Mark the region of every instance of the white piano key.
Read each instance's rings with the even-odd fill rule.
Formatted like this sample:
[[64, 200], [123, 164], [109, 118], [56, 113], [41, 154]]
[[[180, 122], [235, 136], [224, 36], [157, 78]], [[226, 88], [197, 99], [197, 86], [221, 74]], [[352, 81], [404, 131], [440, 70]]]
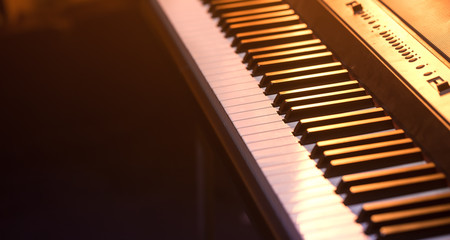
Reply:
[[207, 77], [207, 81], [210, 82], [218, 81], [227, 79], [231, 79], [240, 77], [244, 77], [244, 78], [248, 77], [248, 72], [244, 69], [237, 69], [239, 70], [234, 70], [219, 74], [203, 74]]
[[[352, 220], [345, 212], [342, 216], [326, 218], [320, 220], [314, 221], [315, 226], [309, 223], [298, 223], [299, 229], [305, 237], [305, 239], [320, 239], [324, 240], [333, 239], [356, 239], [353, 237], [360, 237], [358, 239], [368, 239], [368, 236], [364, 235], [362, 226]], [[313, 226], [313, 228], [306, 227], [308, 226]], [[323, 227], [319, 226], [323, 225]]]
[[311, 168], [300, 171], [290, 172], [282, 174], [270, 175], [266, 175], [269, 180], [272, 184], [278, 184], [278, 190], [285, 192], [293, 192], [310, 187], [316, 184], [320, 184], [324, 182], [327, 183], [327, 182], [323, 177], [323, 172], [315, 168]]
[[295, 218], [294, 222], [298, 223], [299, 224], [310, 221], [316, 220], [320, 220], [335, 215], [348, 214], [349, 210], [346, 206], [342, 204], [338, 204], [338, 205], [329, 206], [327, 207], [317, 208], [295, 214]]
[[200, 58], [201, 59], [199, 59], [195, 61], [199, 64], [211, 63], [215, 63], [220, 62], [225, 60], [227, 61], [236, 60], [236, 56], [233, 56], [225, 55], [222, 57], [218, 58], [216, 53], [214, 52], [212, 53], [206, 54], [202, 54]]
[[282, 123], [282, 119], [280, 116], [276, 115], [265, 115], [263, 116], [257, 117], [249, 119], [239, 120], [234, 122], [235, 127], [238, 129], [251, 127], [255, 126], [256, 127], [260, 125], [271, 123], [277, 123], [275, 122]]
[[251, 143], [247, 145], [250, 150], [253, 151], [261, 150], [269, 148], [278, 147], [288, 145], [296, 144], [296, 142], [292, 137], [288, 137], [286, 138], [280, 138], [263, 141], [252, 143]]
[[217, 81], [209, 82], [210, 86], [214, 88], [219, 87], [227, 86], [232, 85], [243, 83], [248, 83], [246, 82], [253, 83], [254, 85], [255, 81], [254, 79], [250, 79], [246, 77], [236, 77], [236, 78], [221, 80]]
[[[256, 94], [258, 95], [253, 95], [244, 97], [227, 100], [221, 102], [224, 107], [229, 107], [244, 104], [248, 103], [257, 102], [268, 100], [269, 99], [265, 96], [261, 94]], [[213, 85], [212, 83], [211, 85]]]
[[199, 65], [200, 68], [205, 75], [211, 75], [222, 74], [233, 71], [243, 71], [242, 66], [236, 65], [238, 66], [231, 66], [224, 68], [215, 68], [209, 69], [205, 66], [204, 68], [202, 65]]
[[285, 173], [301, 171], [312, 168], [316, 168], [315, 163], [312, 161], [304, 159], [301, 159], [301, 160], [290, 163], [282, 164], [274, 166], [267, 167], [261, 168], [263, 169], [265, 174], [268, 175], [285, 174]]
[[245, 112], [261, 109], [268, 108], [272, 109], [271, 108], [269, 104], [268, 100], [262, 100], [264, 101], [244, 104], [234, 106], [226, 107], [225, 108], [228, 114], [231, 114]]
[[[334, 228], [324, 230], [320, 231], [316, 231], [311, 233], [306, 233], [303, 235], [305, 240], [327, 240], [334, 239], [357, 240], [362, 240], [371, 239], [366, 235], [364, 234], [361, 225], [345, 223], [344, 224], [337, 226]], [[301, 226], [299, 231], [302, 231]]]
[[[183, 29], [185, 30], [185, 34], [188, 35], [193, 32], [201, 32], [199, 33], [206, 32], [216, 32], [220, 31], [216, 26], [213, 21], [215, 21], [209, 16], [207, 9], [201, 9], [197, 11], [204, 11], [207, 15], [200, 18], [198, 16], [192, 15], [187, 15], [183, 14], [184, 18], [182, 19], [183, 23]], [[201, 19], [207, 18], [208, 22], [200, 22]], [[218, 36], [212, 35], [210, 36], [213, 38]], [[205, 27], [210, 27], [206, 29], [205, 28]]]
[[[193, 30], [182, 36], [189, 39], [189, 43], [191, 41], [196, 41], [196, 43], [202, 43], [206, 44], [201, 46], [204, 46], [211, 47], [209, 50], [210, 52], [213, 46], [214, 48], [214, 44], [215, 42], [217, 48], [221, 50], [223, 49], [227, 49], [228, 45], [224, 45], [227, 43], [224, 35], [213, 37], [210, 38], [205, 40], [205, 35], [203, 34], [207, 34], [210, 36], [216, 35], [218, 33], [214, 31], [209, 32], [205, 32], [205, 31], [201, 29], [196, 29], [198, 30]], [[201, 23], [196, 23], [194, 22], [190, 24], [194, 24], [201, 25]]]
[[231, 67], [236, 65], [236, 60], [238, 59], [233, 58], [231, 59], [222, 59], [221, 61], [209, 62], [205, 62], [201, 64], [202, 66], [202, 68], [207, 68], [209, 73], [210, 70], [220, 69], [225, 70], [230, 68]]
[[247, 119], [251, 119], [255, 117], [264, 116], [272, 114], [273, 109], [269, 107], [265, 107], [267, 108], [253, 110], [246, 112], [242, 112], [231, 114], [229, 116], [232, 121], [235, 121]]
[[264, 158], [256, 160], [259, 166], [263, 169], [286, 164], [291, 163], [295, 163], [302, 160], [309, 159], [308, 154], [309, 156], [308, 152], [299, 152], [301, 153], [297, 153], [281, 154], [282, 155], [266, 158]]
[[269, 148], [268, 148], [260, 150], [256, 150], [252, 152], [252, 154], [256, 159], [261, 158], [269, 157], [272, 156], [276, 156], [280, 154], [280, 152], [285, 153], [301, 152], [301, 150], [298, 146], [298, 144], [291, 144], [287, 145], [277, 147]]
[[242, 97], [251, 96], [259, 94], [263, 94], [263, 91], [260, 89], [256, 89], [246, 89], [232, 92], [222, 93], [217, 93], [217, 95], [218, 99], [222, 101], [240, 98]]
[[211, 62], [205, 62], [201, 64], [202, 68], [206, 68], [209, 69], [205, 72], [215, 71], [217, 69], [223, 70], [232, 69], [236, 64], [236, 59], [222, 59], [221, 61]]
[[254, 85], [256, 85], [252, 82], [246, 82], [244, 83], [236, 84], [228, 86], [224, 86], [216, 88], [213, 89], [214, 92], [219, 94], [220, 93], [235, 92], [233, 91], [245, 90], [254, 88]]
[[[195, 57], [197, 53], [209, 52], [216, 47], [220, 51], [228, 51], [228, 44], [226, 40], [218, 38], [219, 37], [207, 39], [207, 41], [204, 40], [204, 36], [200, 35], [206, 34], [210, 35], [214, 35], [217, 33], [213, 32], [202, 33], [200, 32], [193, 32], [193, 33], [182, 35], [186, 39], [186, 43], [197, 50], [202, 50], [203, 48], [203, 51], [194, 52], [193, 54]], [[218, 47], [216, 46], [221, 45]]]
[[[288, 127], [284, 124], [278, 121], [279, 122], [272, 122], [261, 124], [254, 125], [246, 127], [238, 128], [239, 133], [243, 136], [255, 134], [274, 130], [284, 129], [289, 130], [289, 127]], [[288, 137], [297, 144], [298, 140], [298, 139], [294, 137], [290, 136]]]
[[[342, 199], [340, 196], [333, 194], [328, 194], [330, 195], [325, 195], [315, 198], [306, 199], [295, 203], [289, 204], [285, 204], [285, 207], [289, 213], [296, 213], [306, 211], [309, 209], [325, 207], [335, 205], [342, 203]], [[355, 217], [354, 215], [351, 217]]]
[[[362, 231], [362, 227], [355, 222], [355, 216], [349, 212], [349, 209], [342, 204], [338, 204], [325, 207], [308, 209], [297, 214], [292, 215], [294, 221], [298, 224], [302, 234], [308, 239], [329, 239], [340, 236], [338, 239], [345, 239], [352, 236], [365, 237], [365, 235], [361, 235]], [[342, 231], [337, 229], [345, 229]]]
[[[334, 188], [325, 182], [321, 181], [319, 182], [318, 180], [318, 184], [311, 188], [302, 189], [298, 191], [295, 192], [291, 192], [281, 193], [279, 195], [280, 200], [285, 204], [293, 204], [293, 203], [308, 199], [317, 198], [321, 196], [334, 194]], [[302, 212], [300, 213], [304, 213], [306, 212]], [[335, 207], [337, 206], [332, 206]]]
[[325, 221], [323, 218], [319, 219], [318, 218], [308, 221], [302, 222], [302, 225], [299, 227], [305, 232], [311, 232], [315, 230], [320, 230], [332, 228], [338, 224], [344, 225], [351, 224], [355, 221], [355, 216], [350, 214], [345, 214], [349, 212], [340, 212], [340, 214], [334, 214], [330, 215]]
[[[185, 36], [190, 36], [188, 37], [193, 38], [200, 35], [202, 35], [198, 33], [213, 32], [217, 34], [212, 35], [208, 35], [212, 38], [216, 38], [221, 36], [220, 31], [211, 20], [208, 19], [208, 22], [204, 23], [205, 22], [199, 22], [199, 18], [195, 16], [187, 16], [184, 20], [183, 18], [184, 30], [186, 31]], [[203, 39], [203, 41], [207, 41], [210, 39]], [[205, 17], [210, 18], [210, 15]], [[210, 27], [206, 30], [205, 27]], [[191, 34], [195, 34], [194, 36]], [[220, 39], [223, 40], [224, 38]]]
[[213, 48], [215, 49], [214, 51], [215, 55], [210, 55], [205, 53], [201, 53], [201, 57], [197, 62], [201, 63], [202, 65], [203, 66], [214, 67], [227, 65], [235, 63], [238, 61], [241, 61], [239, 56], [235, 55], [236, 56], [231, 56], [227, 54], [229, 52], [226, 50], [217, 49]]
[[215, 68], [210, 70], [206, 68], [208, 67], [201, 64], [198, 64], [199, 68], [201, 69], [203, 74], [206, 76], [208, 81], [210, 80], [209, 77], [216, 78], [220, 78], [222, 74], [223, 75], [227, 76], [227, 74], [232, 74], [239, 73], [240, 76], [246, 76], [244, 75], [246, 72], [248, 73], [246, 70], [241, 67], [237, 67], [219, 68]]
[[[289, 131], [285, 131], [285, 129], [278, 129], [276, 130], [275, 130], [264, 132], [242, 136], [243, 139], [246, 144], [249, 144], [254, 142], [263, 141], [270, 139], [280, 138], [283, 137], [287, 137], [292, 136]], [[284, 152], [280, 152], [280, 154], [282, 153]]]
[[[219, 51], [214, 51], [214, 54], [208, 53], [198, 53], [199, 57], [199, 59], [195, 61], [199, 63], [204, 67], [209, 67], [213, 68], [219, 65], [219, 66], [225, 64], [231, 64], [232, 62], [236, 63], [237, 61], [241, 61], [239, 56], [229, 56], [227, 51], [223, 51], [217, 50]], [[220, 53], [220, 56], [216, 55]], [[246, 69], [241, 69], [244, 70]]]
[[323, 177], [321, 173], [312, 169], [305, 170], [298, 174], [298, 180], [294, 182], [290, 182], [287, 178], [283, 178], [282, 175], [265, 175], [268, 181], [273, 185], [274, 189], [278, 194], [282, 194], [293, 193], [306, 190], [310, 188], [313, 188], [320, 185], [327, 184]]
[[[207, 52], [211, 52], [211, 49], [214, 49], [216, 46], [218, 50], [219, 51], [228, 51], [228, 48], [226, 40], [222, 39], [215, 38], [208, 39], [208, 41], [202, 41], [203, 36], [199, 36], [199, 33], [191, 33], [193, 34], [190, 34], [182, 35], [189, 40], [185, 40], [190, 46], [195, 47], [196, 50], [200, 50], [203, 49], [203, 51], [194, 52], [193, 55], [196, 56], [196, 54], [200, 53], [202, 54]], [[212, 32], [210, 33], [202, 33], [204, 34], [212, 35], [216, 34]], [[225, 46], [217, 47], [219, 45], [223, 45]]]

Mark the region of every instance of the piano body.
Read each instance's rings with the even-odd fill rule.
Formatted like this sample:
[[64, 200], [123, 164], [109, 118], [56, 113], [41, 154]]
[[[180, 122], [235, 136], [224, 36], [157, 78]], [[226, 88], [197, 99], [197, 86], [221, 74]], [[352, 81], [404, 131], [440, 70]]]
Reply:
[[[202, 108], [208, 118], [273, 237], [280, 239], [412, 239], [425, 238], [448, 239], [450, 235], [450, 190], [447, 185], [450, 175], [450, 77], [448, 25], [434, 27], [446, 30], [438, 36], [425, 33], [422, 19], [415, 19], [401, 1], [341, 0], [151, 0], [150, 4], [155, 14], [153, 21], [159, 29]], [[435, 9], [442, 9], [448, 20], [448, 2], [436, 0]], [[429, 8], [421, 1], [412, 1], [418, 9]]]

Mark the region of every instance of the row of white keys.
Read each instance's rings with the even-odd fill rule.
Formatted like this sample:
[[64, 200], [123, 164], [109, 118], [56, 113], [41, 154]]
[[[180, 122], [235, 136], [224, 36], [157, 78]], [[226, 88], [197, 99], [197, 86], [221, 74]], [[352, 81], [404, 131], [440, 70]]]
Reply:
[[[230, 46], [230, 42], [220, 31], [216, 26], [217, 21], [213, 20], [207, 12], [207, 7], [201, 4], [200, 0], [159, 0], [160, 4], [178, 33], [230, 118], [258, 164], [288, 213], [304, 239], [366, 239], [361, 226], [354, 222], [355, 217], [348, 208], [343, 205], [341, 197], [334, 193], [334, 186], [324, 178], [321, 171], [315, 167], [315, 162], [308, 157], [309, 153], [298, 143], [298, 139], [292, 135], [290, 127], [283, 123], [281, 117], [276, 113], [276, 109], [272, 107], [270, 98], [264, 95], [258, 85], [258, 81], [252, 77], [241, 62], [242, 60]], [[334, 227], [330, 219], [341, 223]]]

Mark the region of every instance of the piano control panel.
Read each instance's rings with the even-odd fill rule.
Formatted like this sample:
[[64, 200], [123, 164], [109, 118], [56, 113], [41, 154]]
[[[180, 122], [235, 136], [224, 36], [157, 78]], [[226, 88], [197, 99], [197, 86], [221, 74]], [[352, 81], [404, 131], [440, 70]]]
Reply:
[[394, 71], [399, 75], [406, 85], [420, 97], [437, 115], [441, 116], [446, 124], [450, 125], [450, 85], [449, 87], [450, 75], [449, 62], [431, 47], [427, 43], [381, 3], [377, 1], [365, 0], [352, 1], [346, 0], [323, 0], [335, 14], [357, 35]]

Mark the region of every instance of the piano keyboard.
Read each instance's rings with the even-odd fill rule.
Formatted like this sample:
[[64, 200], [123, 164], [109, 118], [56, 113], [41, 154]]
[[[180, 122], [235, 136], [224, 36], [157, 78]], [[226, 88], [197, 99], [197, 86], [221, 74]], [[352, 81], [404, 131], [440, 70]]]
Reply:
[[450, 193], [445, 176], [436, 170], [434, 164], [425, 161], [420, 149], [393, 121], [348, 72], [327, 47], [321, 43], [287, 4], [280, 0], [214, 0], [202, 2], [198, 0], [158, 0], [159, 4], [200, 70], [262, 172], [302, 239], [409, 239], [433, 237], [440, 239], [448, 238], [450, 231]]

